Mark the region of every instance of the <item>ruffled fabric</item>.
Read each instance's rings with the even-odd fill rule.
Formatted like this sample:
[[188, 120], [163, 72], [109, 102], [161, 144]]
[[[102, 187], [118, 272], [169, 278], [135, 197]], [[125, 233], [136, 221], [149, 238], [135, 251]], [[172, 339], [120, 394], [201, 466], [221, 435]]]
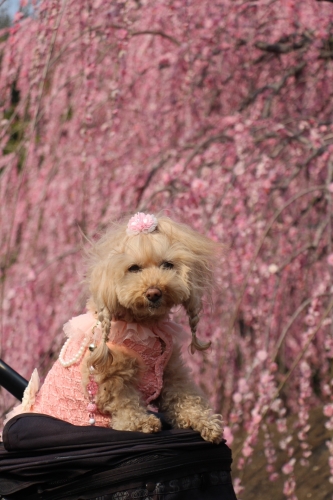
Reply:
[[[70, 320], [63, 326], [63, 330], [67, 338], [78, 339], [88, 338], [92, 337], [92, 329], [96, 324], [97, 320], [91, 312], [87, 312], [87, 313], [74, 317]], [[94, 332], [100, 337], [95, 340], [99, 341], [102, 333], [101, 328], [97, 327]]]
[[6, 415], [4, 422], [4, 426], [8, 420], [21, 413], [30, 412], [35, 402], [36, 396], [39, 390], [40, 386], [40, 381], [37, 369], [34, 369], [28, 385], [25, 390], [23, 396], [22, 402]]
[[138, 387], [147, 405], [156, 399], [159, 395], [161, 391], [163, 383], [163, 373], [172, 353], [173, 339], [176, 334], [180, 335], [182, 330], [179, 326], [169, 321], [163, 321], [152, 325], [146, 326], [135, 323], [127, 323], [123, 321], [111, 322], [111, 332], [109, 337], [112, 350], [112, 344], [123, 345], [139, 354], [146, 367]]
[[[146, 368], [140, 382], [139, 389], [147, 405], [156, 399], [160, 394], [163, 383], [163, 373], [172, 353], [174, 339], [181, 339], [184, 335], [182, 328], [168, 319], [149, 326], [135, 323], [127, 323], [123, 321], [112, 321], [108, 344], [112, 350], [112, 345], [124, 346], [134, 351], [141, 357]], [[8, 415], [7, 420], [16, 414], [29, 411], [50, 415], [76, 425], [89, 425], [89, 414], [87, 407], [89, 401], [85, 393], [81, 377], [81, 364], [87, 351], [87, 348], [81, 359], [66, 368], [57, 360], [48, 374], [42, 387], [39, 391], [36, 376], [38, 371], [34, 372], [27, 388], [23, 402]], [[71, 319], [64, 326], [65, 335], [70, 339], [65, 352], [65, 361], [74, 357], [80, 348], [83, 341], [88, 343], [93, 336], [93, 329], [96, 324], [96, 318], [89, 312]], [[111, 416], [96, 412], [95, 418], [97, 426], [109, 427], [111, 420]], [[95, 329], [95, 334], [100, 337], [102, 332]]]

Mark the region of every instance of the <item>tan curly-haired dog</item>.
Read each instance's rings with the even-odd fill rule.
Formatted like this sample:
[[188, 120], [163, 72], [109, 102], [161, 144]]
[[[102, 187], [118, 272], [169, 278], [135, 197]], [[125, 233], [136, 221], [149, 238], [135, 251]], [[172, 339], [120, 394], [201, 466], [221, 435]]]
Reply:
[[[89, 305], [92, 309], [99, 312], [99, 319], [103, 325], [105, 337], [109, 335], [110, 319], [114, 317], [129, 322], [151, 324], [167, 317], [172, 307], [182, 304], [187, 312], [192, 333], [191, 349], [205, 350], [210, 345], [199, 342], [195, 334], [202, 305], [201, 301], [203, 292], [212, 285], [213, 260], [216, 256], [217, 244], [182, 224], [177, 223], [166, 217], [158, 217], [156, 229], [148, 233], [126, 234], [126, 226], [121, 226], [107, 234], [95, 244], [90, 253], [90, 269], [87, 277], [90, 284], [91, 298]], [[140, 430], [146, 432], [160, 431], [160, 419], [147, 413], [147, 409], [135, 385], [141, 368], [140, 360], [132, 353], [123, 348], [101, 343], [86, 364], [98, 367], [98, 380], [100, 387], [97, 407], [112, 414], [113, 428], [125, 430]], [[162, 390], [157, 402], [160, 411], [164, 412], [168, 421], [176, 428], [190, 428], [200, 432], [203, 438], [212, 442], [220, 442], [222, 435], [222, 417], [213, 413], [204, 397], [194, 383], [182, 360], [178, 343], [175, 337], [172, 354], [164, 370]]]
[[87, 279], [91, 295], [88, 303], [89, 312], [72, 320], [63, 327], [69, 338], [39, 392], [34, 395], [31, 382], [25, 397], [23, 410], [49, 414], [78, 425], [109, 425], [114, 429], [152, 433], [161, 430], [160, 419], [146, 409], [152, 402], [175, 428], [193, 428], [207, 441], [218, 443], [222, 437], [222, 417], [213, 413], [207, 401], [193, 381], [190, 372], [184, 365], [180, 350], [184, 340], [181, 328], [167, 318], [172, 307], [182, 305], [187, 313], [192, 333], [191, 351], [207, 349], [210, 344], [198, 341], [196, 334], [203, 293], [211, 288], [213, 267], [219, 245], [185, 225], [177, 223], [166, 217], [137, 213], [129, 222], [115, 226], [90, 248], [88, 259]]

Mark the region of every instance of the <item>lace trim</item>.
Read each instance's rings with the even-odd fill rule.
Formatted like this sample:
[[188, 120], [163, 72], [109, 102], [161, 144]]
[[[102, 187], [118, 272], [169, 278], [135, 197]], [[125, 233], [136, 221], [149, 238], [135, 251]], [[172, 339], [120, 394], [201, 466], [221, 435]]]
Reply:
[[22, 403], [18, 405], [11, 411], [7, 414], [3, 424], [4, 425], [12, 418], [17, 415], [22, 413], [31, 411], [32, 408], [35, 402], [36, 396], [39, 390], [40, 386], [40, 381], [37, 369], [34, 369], [30, 380], [24, 392], [23, 396]]

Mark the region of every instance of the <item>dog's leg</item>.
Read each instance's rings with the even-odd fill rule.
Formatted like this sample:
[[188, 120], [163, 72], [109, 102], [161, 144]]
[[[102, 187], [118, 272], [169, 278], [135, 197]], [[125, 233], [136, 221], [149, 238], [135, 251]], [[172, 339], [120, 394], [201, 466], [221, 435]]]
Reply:
[[199, 390], [191, 380], [191, 376], [188, 369], [184, 365], [182, 361], [179, 348], [175, 347], [174, 351], [164, 373], [164, 382], [162, 392], [159, 400], [160, 410], [165, 413], [166, 418], [174, 427], [181, 428], [190, 428], [201, 433], [202, 438], [210, 442], [217, 443], [221, 442], [223, 431], [222, 415], [214, 414], [206, 400]]
[[113, 406], [111, 425], [114, 430], [137, 431], [147, 433], [153, 433], [161, 430], [161, 421], [155, 416], [147, 413], [146, 409], [142, 404], [140, 395], [137, 391], [126, 389], [123, 393], [119, 393], [117, 400]]
[[142, 372], [142, 364], [135, 355], [131, 355], [130, 351], [116, 346], [112, 346], [113, 361], [105, 373], [98, 374], [95, 378], [99, 385], [99, 389], [96, 400], [98, 408], [102, 413], [106, 413], [111, 415], [110, 425], [113, 429], [129, 431], [138, 431], [146, 433], [153, 433], [161, 430], [161, 422], [157, 417], [148, 413], [137, 386]]

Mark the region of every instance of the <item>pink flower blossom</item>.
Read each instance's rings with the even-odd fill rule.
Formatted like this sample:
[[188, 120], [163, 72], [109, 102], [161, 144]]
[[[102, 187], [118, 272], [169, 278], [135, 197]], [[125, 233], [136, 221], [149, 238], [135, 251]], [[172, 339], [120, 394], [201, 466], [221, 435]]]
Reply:
[[283, 489], [283, 493], [289, 497], [291, 497], [291, 500], [294, 498], [290, 496], [294, 493], [296, 484], [295, 481], [296, 480], [292, 477], [285, 481]]
[[233, 396], [233, 401], [238, 404], [242, 401], [242, 395], [238, 392], [236, 392]]
[[253, 453], [253, 448], [247, 444], [243, 447], [242, 452], [243, 456], [247, 458], [251, 456]]
[[34, 270], [33, 269], [29, 269], [31, 270], [29, 271], [26, 279], [28, 280], [26, 281], [35, 281], [36, 279], [36, 274]]
[[245, 394], [249, 389], [248, 384], [245, 378], [240, 378], [238, 382], [239, 392], [243, 394]]
[[233, 484], [236, 495], [238, 495], [244, 491], [244, 487], [241, 485], [241, 481], [240, 478], [236, 477], [233, 481]]
[[305, 323], [309, 326], [313, 326], [315, 323], [315, 319], [313, 315], [309, 314], [305, 317]]
[[325, 404], [323, 412], [325, 416], [329, 417], [333, 417], [333, 403], [331, 403], [326, 405]]
[[282, 472], [287, 475], [291, 474], [292, 473], [294, 469], [294, 465], [296, 460], [294, 459], [292, 459], [282, 467]]
[[231, 446], [233, 442], [234, 438], [234, 437], [231, 430], [229, 426], [224, 426], [223, 435], [224, 439], [226, 439], [228, 446]]
[[326, 423], [325, 421], [325, 426], [328, 430], [333, 431], [333, 419], [328, 420]]
[[123, 39], [121, 40], [125, 39], [128, 33], [127, 30], [123, 29], [118, 29], [116, 33], [118, 38]]
[[273, 263], [269, 265], [268, 269], [271, 274], [275, 274], [278, 270], [278, 266], [275, 264]]
[[270, 364], [269, 367], [270, 372], [273, 373], [277, 371], [278, 370], [278, 366], [277, 363], [274, 362]]
[[174, 175], [178, 175], [181, 174], [184, 168], [184, 162], [185, 161], [181, 160], [175, 164], [172, 168], [172, 172]]
[[287, 436], [287, 437], [279, 441], [279, 445], [282, 450], [285, 450], [292, 439], [292, 436]]
[[331, 456], [333, 457], [333, 440], [327, 440], [325, 443], [328, 449]]
[[271, 405], [271, 410], [275, 412], [279, 412], [281, 408], [282, 400], [279, 398], [278, 398], [274, 400]]
[[259, 424], [262, 420], [262, 416], [254, 409], [254, 411], [253, 409], [251, 413], [252, 415], [252, 421], [254, 425], [255, 425]]
[[[325, 383], [327, 384], [323, 384], [323, 394], [327, 396], [329, 396], [331, 394], [331, 390], [329, 384]], [[325, 349], [330, 349], [331, 347], [331, 343], [330, 341], [328, 345], [326, 342]]]
[[140, 232], [145, 233], [149, 233], [155, 230], [157, 226], [157, 220], [155, 216], [150, 214], [138, 213], [129, 220], [127, 228], [127, 235], [136, 235], [140, 233]]
[[256, 355], [256, 359], [257, 357], [258, 361], [263, 362], [267, 359], [268, 353], [267, 355], [267, 351], [263, 350], [259, 350]]
[[191, 189], [195, 192], [200, 196], [204, 196], [206, 192], [207, 187], [205, 182], [201, 179], [197, 178], [193, 180], [191, 184]]
[[15, 12], [14, 18], [14, 22], [17, 22], [21, 20], [24, 16], [25, 15], [21, 12], [17, 12], [16, 14]]

